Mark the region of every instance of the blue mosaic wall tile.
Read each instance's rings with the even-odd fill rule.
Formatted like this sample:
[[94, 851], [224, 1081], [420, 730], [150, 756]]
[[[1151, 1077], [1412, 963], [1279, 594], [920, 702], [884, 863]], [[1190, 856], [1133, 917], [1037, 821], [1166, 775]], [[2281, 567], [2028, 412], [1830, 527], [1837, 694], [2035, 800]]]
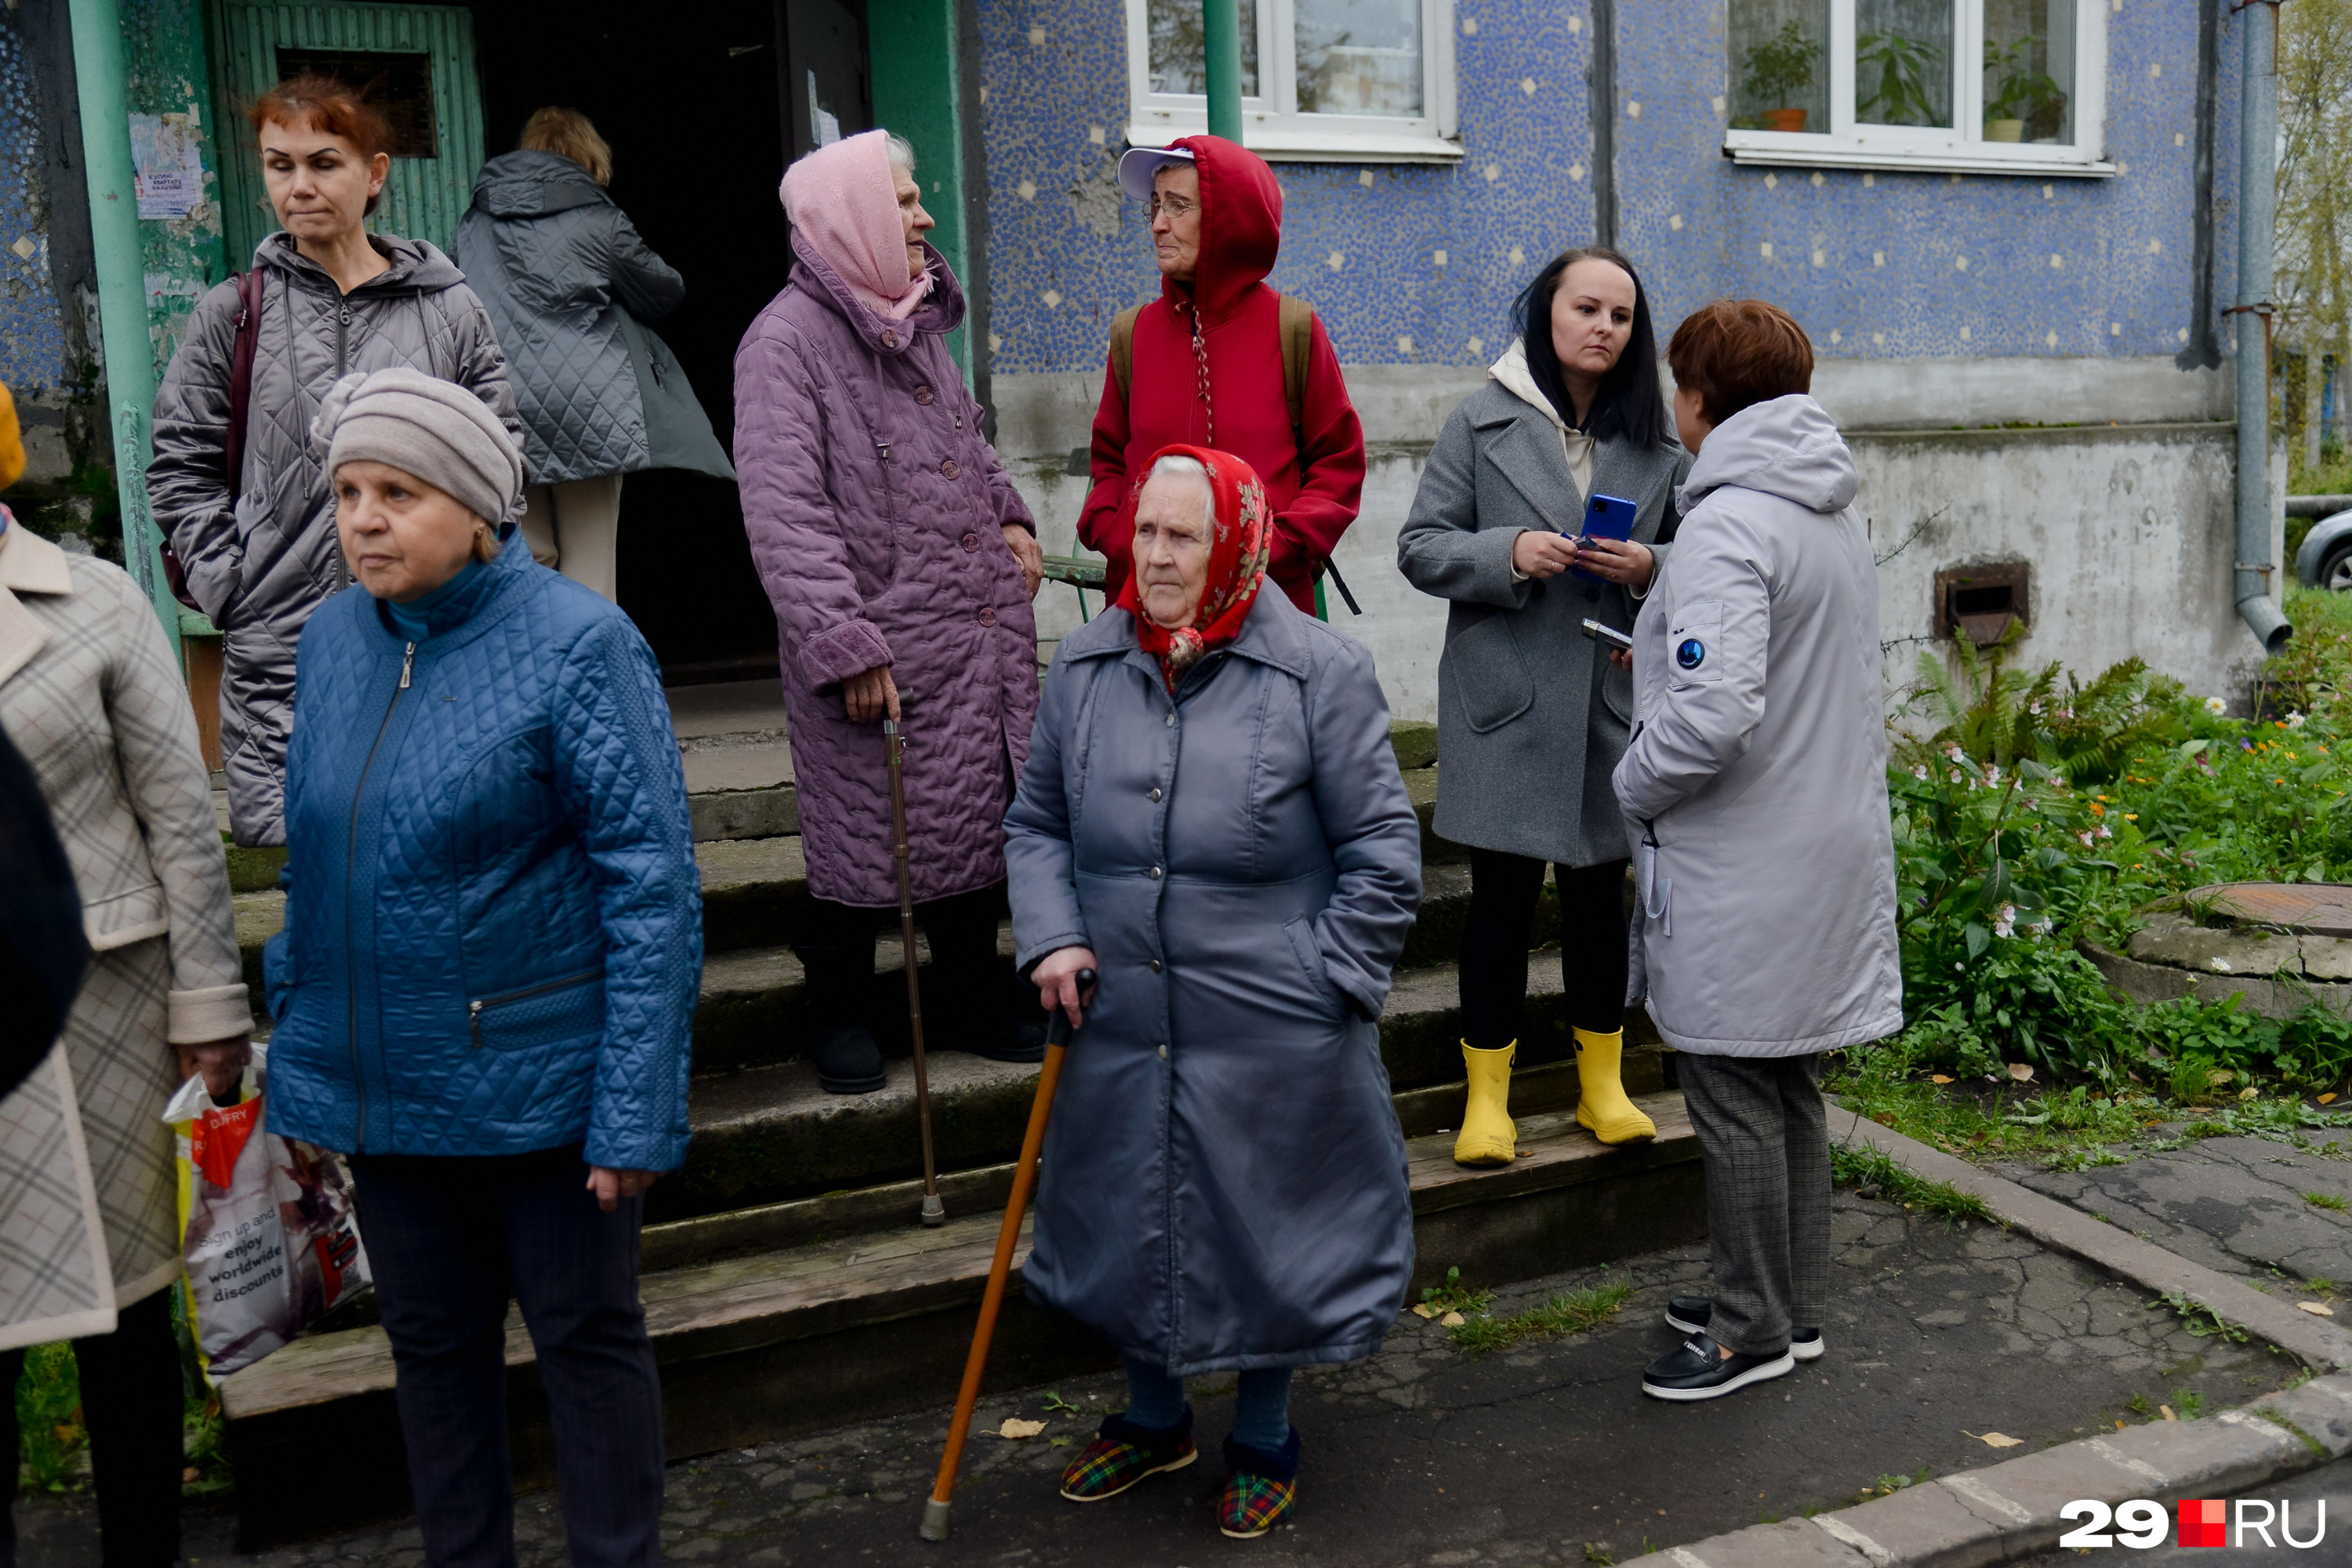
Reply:
[[39, 154], [43, 106], [40, 86], [33, 77], [18, 13], [14, 7], [0, 12], [0, 380], [17, 395], [57, 387], [71, 378], [65, 362], [64, 321], [48, 267], [49, 196]]
[[[2111, 180], [1771, 170], [1738, 166], [1720, 154], [1727, 79], [1725, 7], [1712, 4], [1620, 5], [1617, 122], [1621, 237], [1654, 295], [1662, 332], [1698, 302], [1732, 294], [1771, 298], [1806, 322], [1825, 354], [1883, 358], [1930, 355], [2145, 355], [2177, 351], [2191, 323], [2196, 18], [2192, 6], [2126, 0], [2108, 16], [2108, 157], [2124, 170]], [[1315, 302], [1348, 363], [1483, 363], [1507, 335], [1508, 303], [1548, 256], [1592, 234], [1589, 7], [1580, 0], [1457, 0], [1454, 41], [1464, 163], [1453, 167], [1282, 163], [1286, 237], [1275, 285]], [[1111, 315], [1157, 291], [1141, 208], [1118, 195], [1113, 174], [1128, 107], [1123, 5], [983, 0], [980, 7], [992, 231], [992, 366], [999, 374], [1099, 367]], [[2215, 299], [2226, 305], [2233, 284], [2234, 240], [2227, 226], [2235, 176], [2238, 33], [2223, 37]]]

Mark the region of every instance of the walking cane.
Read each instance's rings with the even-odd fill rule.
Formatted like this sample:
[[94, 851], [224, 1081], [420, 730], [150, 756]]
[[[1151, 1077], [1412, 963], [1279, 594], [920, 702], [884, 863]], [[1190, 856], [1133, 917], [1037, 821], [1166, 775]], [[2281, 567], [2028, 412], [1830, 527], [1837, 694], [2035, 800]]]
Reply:
[[[926, 1503], [919, 1533], [925, 1541], [947, 1540], [951, 1498], [1022, 1223], [1033, 1188], [1043, 1140], [1055, 1099], [1071, 1031], [1067, 1013], [1057, 1009], [1050, 1023], [1045, 1059], [992, 1261], [946, 1447], [932, 1494]], [[1077, 993], [1083, 997], [1096, 984], [1096, 971], [1083, 968], [1075, 977]]]
[[908, 992], [924, 1189], [919, 1218], [925, 1226], [943, 1226], [947, 1217], [939, 1194], [935, 1166], [918, 961], [902, 763], [904, 740], [896, 721], [886, 717], [883, 726], [889, 787], [895, 858], [898, 888], [903, 960]]

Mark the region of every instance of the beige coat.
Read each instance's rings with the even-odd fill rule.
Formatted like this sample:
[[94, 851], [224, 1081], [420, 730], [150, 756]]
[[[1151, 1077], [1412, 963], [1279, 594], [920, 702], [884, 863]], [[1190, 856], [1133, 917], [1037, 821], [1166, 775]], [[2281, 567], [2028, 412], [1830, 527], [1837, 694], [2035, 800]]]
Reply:
[[38, 777], [81, 895], [93, 962], [56, 1051], [0, 1108], [0, 1348], [111, 1330], [114, 1310], [169, 1284], [180, 1268], [171, 1135], [159, 1115], [178, 1078], [172, 1043], [194, 1044], [243, 1033], [250, 1027], [222, 846], [188, 694], [153, 610], [125, 572], [100, 560], [73, 556], [13, 523], [0, 533], [0, 723]]

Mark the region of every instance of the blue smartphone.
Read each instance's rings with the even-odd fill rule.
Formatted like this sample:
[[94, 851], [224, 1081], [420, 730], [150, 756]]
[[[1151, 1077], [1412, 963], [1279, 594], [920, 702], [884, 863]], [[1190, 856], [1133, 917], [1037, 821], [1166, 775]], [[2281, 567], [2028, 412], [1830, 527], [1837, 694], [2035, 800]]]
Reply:
[[[1591, 498], [1585, 518], [1583, 539], [1605, 538], [1619, 541], [1628, 540], [1640, 509], [1634, 501], [1596, 493]], [[1580, 566], [1572, 568], [1573, 574], [1590, 582], [1601, 583], [1608, 580]]]

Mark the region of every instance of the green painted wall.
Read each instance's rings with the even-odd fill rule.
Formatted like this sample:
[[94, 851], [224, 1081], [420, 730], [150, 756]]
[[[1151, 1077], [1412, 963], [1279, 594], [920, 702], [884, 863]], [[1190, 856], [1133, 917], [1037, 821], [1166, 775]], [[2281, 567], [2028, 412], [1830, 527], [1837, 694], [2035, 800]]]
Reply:
[[[965, 218], [966, 165], [962, 138], [955, 0], [868, 0], [866, 31], [876, 123], [906, 138], [915, 150], [926, 207], [938, 223], [930, 237], [962, 281], [971, 278]], [[970, 331], [961, 329], [950, 337], [950, 346], [970, 376]]]
[[202, 0], [120, 0], [125, 93], [131, 115], [157, 115], [174, 129], [184, 121], [194, 141], [203, 164], [204, 197], [184, 218], [139, 220], [148, 329], [158, 378], [180, 344], [197, 298], [229, 270], [224, 242], [217, 138], [229, 133], [215, 114]]

